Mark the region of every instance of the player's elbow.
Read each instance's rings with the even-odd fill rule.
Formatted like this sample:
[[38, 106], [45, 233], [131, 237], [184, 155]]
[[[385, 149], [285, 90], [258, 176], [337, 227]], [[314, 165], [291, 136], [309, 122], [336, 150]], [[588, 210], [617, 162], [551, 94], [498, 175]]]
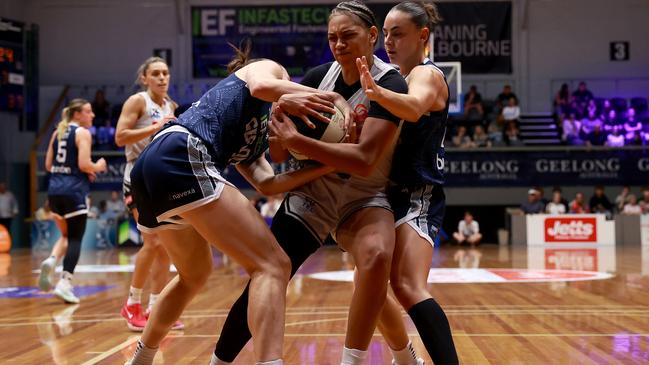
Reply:
[[119, 132], [118, 131], [115, 135], [115, 143], [117, 147], [124, 147], [126, 144], [123, 134]]
[[262, 99], [264, 95], [266, 95], [271, 88], [272, 90], [272, 84], [269, 80], [265, 80], [251, 80], [248, 82], [248, 86], [251, 96], [256, 97], [254, 98]]

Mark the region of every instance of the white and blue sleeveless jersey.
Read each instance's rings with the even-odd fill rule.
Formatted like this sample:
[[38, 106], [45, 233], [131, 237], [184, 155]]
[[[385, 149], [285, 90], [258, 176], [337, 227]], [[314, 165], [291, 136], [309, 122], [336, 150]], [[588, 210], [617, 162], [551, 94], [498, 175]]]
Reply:
[[[395, 149], [390, 177], [392, 183], [397, 185], [410, 186], [424, 184], [444, 184], [444, 167], [445, 161], [444, 142], [447, 124], [449, 105], [449, 100], [447, 96], [444, 110], [424, 114], [416, 123], [408, 122], [403, 123], [398, 143]], [[435, 69], [444, 74], [430, 59], [426, 58], [422, 64]], [[444, 77], [447, 88], [446, 78]]]
[[76, 131], [80, 127], [75, 123], [70, 123], [63, 136], [60, 140], [56, 136], [53, 143], [53, 152], [54, 154], [48, 189], [48, 195], [68, 195], [82, 197], [84, 198], [89, 193], [90, 183], [87, 174], [81, 171], [78, 166], [78, 149], [75, 141]]
[[268, 147], [267, 125], [269, 117], [271, 103], [256, 98], [251, 95], [246, 83], [233, 73], [218, 83], [208, 91], [173, 123], [180, 124], [203, 141], [212, 156], [215, 166], [221, 171], [230, 164], [249, 163], [257, 159], [265, 152]]

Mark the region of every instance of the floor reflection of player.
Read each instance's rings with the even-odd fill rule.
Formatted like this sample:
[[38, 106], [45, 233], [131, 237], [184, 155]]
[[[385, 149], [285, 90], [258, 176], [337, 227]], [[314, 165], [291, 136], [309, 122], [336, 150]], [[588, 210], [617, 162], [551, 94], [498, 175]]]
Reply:
[[[49, 348], [52, 357], [51, 359], [54, 364], [66, 364], [70, 361], [67, 359], [66, 352], [61, 343], [60, 337], [64, 337], [69, 335], [73, 332], [72, 319], [74, 313], [80, 305], [76, 304], [71, 306], [68, 306], [63, 309], [51, 313], [52, 321], [42, 321], [37, 323], [37, 329], [40, 341]], [[58, 327], [58, 335], [57, 335], [55, 326]]]

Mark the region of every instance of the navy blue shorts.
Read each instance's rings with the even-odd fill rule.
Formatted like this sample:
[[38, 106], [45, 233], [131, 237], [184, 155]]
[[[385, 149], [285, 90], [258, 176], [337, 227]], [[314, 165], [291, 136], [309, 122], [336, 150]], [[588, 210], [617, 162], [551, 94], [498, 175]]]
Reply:
[[395, 220], [395, 228], [405, 223], [410, 225], [423, 238], [433, 244], [434, 239], [442, 225], [445, 212], [445, 194], [441, 185], [418, 185], [410, 187], [395, 186], [388, 188], [388, 198], [391, 206], [394, 212]]
[[88, 213], [85, 194], [75, 194], [73, 195], [48, 195], [48, 200], [51, 211], [67, 219], [76, 216], [86, 214]]
[[232, 185], [224, 179], [212, 161], [211, 157], [202, 141], [181, 126], [172, 126], [157, 134], [136, 161], [130, 175], [132, 195], [139, 212], [138, 227], [142, 232], [152, 233], [159, 229], [184, 229], [186, 224], [181, 217], [182, 213], [189, 211], [218, 199], [225, 185]]

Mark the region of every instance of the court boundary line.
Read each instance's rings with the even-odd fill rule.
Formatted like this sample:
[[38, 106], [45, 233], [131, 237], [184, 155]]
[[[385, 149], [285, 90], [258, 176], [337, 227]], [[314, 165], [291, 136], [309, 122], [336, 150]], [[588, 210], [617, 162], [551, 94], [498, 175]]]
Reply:
[[131, 335], [128, 339], [108, 350], [94, 357], [87, 361], [82, 363], [81, 365], [93, 365], [109, 357], [136, 342], [141, 336], [135, 336]]

